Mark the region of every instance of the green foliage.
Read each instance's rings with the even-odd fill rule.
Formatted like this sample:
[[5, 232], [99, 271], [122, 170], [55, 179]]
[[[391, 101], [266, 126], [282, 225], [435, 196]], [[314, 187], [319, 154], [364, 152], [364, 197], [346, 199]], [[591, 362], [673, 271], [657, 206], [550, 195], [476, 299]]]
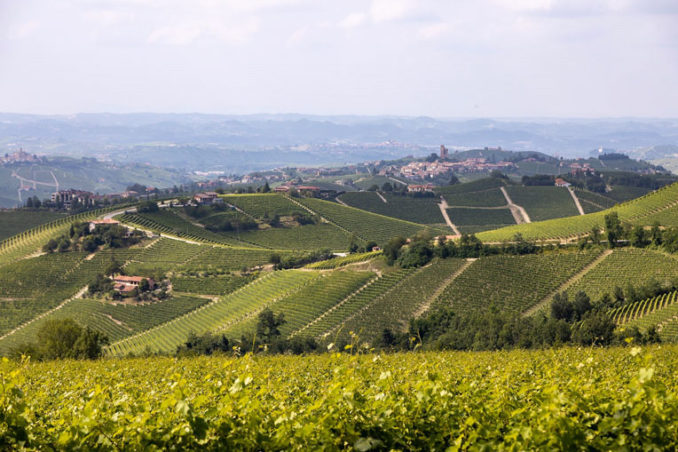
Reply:
[[[598, 350], [520, 351], [493, 353], [464, 353], [456, 352], [353, 356], [219, 358], [124, 360], [113, 363], [104, 361], [83, 366], [78, 363], [1, 364], [0, 411], [7, 427], [0, 436], [6, 445], [24, 442], [32, 449], [139, 450], [151, 449], [218, 450], [369, 449], [401, 450], [442, 449], [532, 450], [549, 449], [565, 450], [676, 449], [678, 433], [678, 409], [675, 402], [676, 347], [659, 348]], [[91, 379], [100, 384], [82, 384]]]
[[87, 328], [83, 328], [71, 319], [51, 320], [44, 322], [36, 337], [37, 341], [20, 347], [14, 351], [15, 356], [27, 353], [33, 358], [42, 360], [65, 359], [96, 359], [102, 355], [102, 347], [108, 343], [108, 338], [100, 332]]
[[422, 224], [442, 224], [444, 221], [437, 204], [439, 200], [433, 197], [414, 197], [400, 194], [386, 193], [382, 195], [387, 201], [386, 203], [374, 192], [366, 191], [368, 192], [350, 192], [342, 194], [340, 199], [350, 206], [371, 212], [391, 217]]

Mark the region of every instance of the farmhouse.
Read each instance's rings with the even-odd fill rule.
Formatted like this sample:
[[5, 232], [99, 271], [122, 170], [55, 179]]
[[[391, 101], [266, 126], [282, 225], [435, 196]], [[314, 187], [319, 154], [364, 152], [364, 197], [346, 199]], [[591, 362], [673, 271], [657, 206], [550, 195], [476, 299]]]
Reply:
[[200, 205], [209, 205], [216, 204], [224, 202], [223, 201], [216, 192], [206, 192], [202, 193], [195, 194], [193, 199]]
[[408, 185], [408, 191], [411, 192], [425, 192], [432, 191], [434, 186], [431, 184], [428, 184], [424, 185]]
[[133, 291], [138, 288], [143, 280], [146, 279], [149, 284], [149, 288], [151, 289], [155, 288], [156, 284], [154, 280], [150, 278], [146, 278], [138, 276], [128, 276], [121, 275], [113, 277], [114, 286], [114, 290], [115, 290], [121, 293], [128, 293]]
[[111, 219], [102, 219], [100, 220], [94, 220], [89, 222], [89, 230], [90, 232], [94, 232], [97, 228], [98, 227], [102, 226], [119, 225], [120, 223], [119, 221]]
[[555, 186], [560, 187], [567, 187], [571, 185], [570, 183], [561, 178], [556, 178], [555, 181]]

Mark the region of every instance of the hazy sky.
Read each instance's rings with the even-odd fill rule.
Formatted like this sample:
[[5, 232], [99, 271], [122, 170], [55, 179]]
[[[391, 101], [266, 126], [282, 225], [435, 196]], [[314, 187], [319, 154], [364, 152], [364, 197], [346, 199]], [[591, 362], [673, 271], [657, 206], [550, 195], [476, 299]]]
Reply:
[[276, 113], [425, 115], [438, 117], [633, 116], [678, 117], [678, 0], [462, 0], [434, 1], [394, 0], [43, 0], [0, 0], [0, 111], [39, 113], [112, 112]]

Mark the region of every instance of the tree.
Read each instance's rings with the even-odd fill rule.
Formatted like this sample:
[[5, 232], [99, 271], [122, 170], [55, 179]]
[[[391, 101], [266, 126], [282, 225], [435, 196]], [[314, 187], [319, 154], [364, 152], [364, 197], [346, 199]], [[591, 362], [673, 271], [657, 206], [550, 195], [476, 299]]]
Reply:
[[391, 192], [393, 191], [393, 187], [391, 183], [387, 182], [386, 182], [381, 186], [382, 191], [387, 192]]
[[572, 305], [574, 313], [574, 319], [579, 320], [583, 318], [585, 314], [591, 310], [592, 306], [589, 298], [585, 292], [579, 291], [576, 295]]
[[140, 283], [139, 286], [139, 291], [142, 292], [148, 292], [150, 289], [150, 284], [148, 280], [149, 279], [143, 278]]
[[631, 234], [630, 242], [631, 246], [639, 248], [643, 248], [649, 244], [649, 241], [647, 240], [646, 233], [643, 226], [637, 225], [632, 229]]
[[652, 244], [656, 246], [661, 246], [663, 241], [662, 236], [662, 231], [659, 222], [655, 222], [652, 227], [650, 233], [650, 239]]
[[606, 314], [602, 312], [596, 312], [588, 315], [575, 330], [573, 334], [573, 341], [583, 345], [609, 345], [612, 341], [614, 337], [614, 332], [616, 325], [612, 319]]
[[271, 192], [270, 186], [269, 185], [267, 181], [266, 182], [261, 191], [263, 193], [267, 193]]
[[266, 308], [258, 315], [258, 319], [256, 329], [256, 336], [265, 344], [271, 344], [281, 335], [279, 327], [286, 323], [284, 319], [284, 314], [280, 313], [276, 316], [270, 308]]
[[590, 238], [592, 243], [596, 245], [599, 245], [601, 241], [601, 233], [600, 229], [597, 225], [592, 227], [590, 234]]
[[460, 183], [460, 181], [458, 177], [454, 174], [451, 174], [450, 179], [448, 183], [448, 185], [455, 185]]
[[32, 344], [25, 344], [17, 350], [24, 351], [30, 351], [31, 356], [35, 359], [43, 360], [60, 359], [95, 359], [102, 356], [102, 347], [108, 343], [107, 337], [101, 333], [81, 326], [71, 319], [64, 319], [60, 320], [47, 320], [37, 333], [37, 342]]
[[400, 236], [396, 236], [389, 240], [389, 242], [384, 246], [383, 251], [389, 265], [392, 265], [398, 257], [401, 247], [406, 243], [406, 239]]
[[609, 248], [614, 248], [616, 245], [618, 240], [622, 238], [622, 234], [623, 232], [620, 220], [619, 220], [617, 212], [612, 212], [604, 216], [605, 226], [605, 230], [608, 242]]
[[569, 302], [567, 293], [563, 292], [562, 294], [556, 294], [551, 304], [551, 317], [556, 320], [561, 320], [570, 321], [573, 317], [574, 313], [574, 309], [571, 303]]

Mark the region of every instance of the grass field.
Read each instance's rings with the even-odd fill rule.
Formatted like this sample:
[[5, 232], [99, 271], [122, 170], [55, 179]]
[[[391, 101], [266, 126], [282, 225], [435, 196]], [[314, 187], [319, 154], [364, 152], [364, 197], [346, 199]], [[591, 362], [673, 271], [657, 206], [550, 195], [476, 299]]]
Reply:
[[175, 359], [169, 358], [106, 360], [96, 362], [0, 363], [0, 405], [4, 418], [3, 442], [11, 449], [20, 438], [28, 441], [24, 446], [38, 450], [345, 450], [455, 450], [675, 450], [678, 446], [678, 379], [678, 346], [666, 345], [650, 348], [574, 349], [533, 351], [342, 355]]

